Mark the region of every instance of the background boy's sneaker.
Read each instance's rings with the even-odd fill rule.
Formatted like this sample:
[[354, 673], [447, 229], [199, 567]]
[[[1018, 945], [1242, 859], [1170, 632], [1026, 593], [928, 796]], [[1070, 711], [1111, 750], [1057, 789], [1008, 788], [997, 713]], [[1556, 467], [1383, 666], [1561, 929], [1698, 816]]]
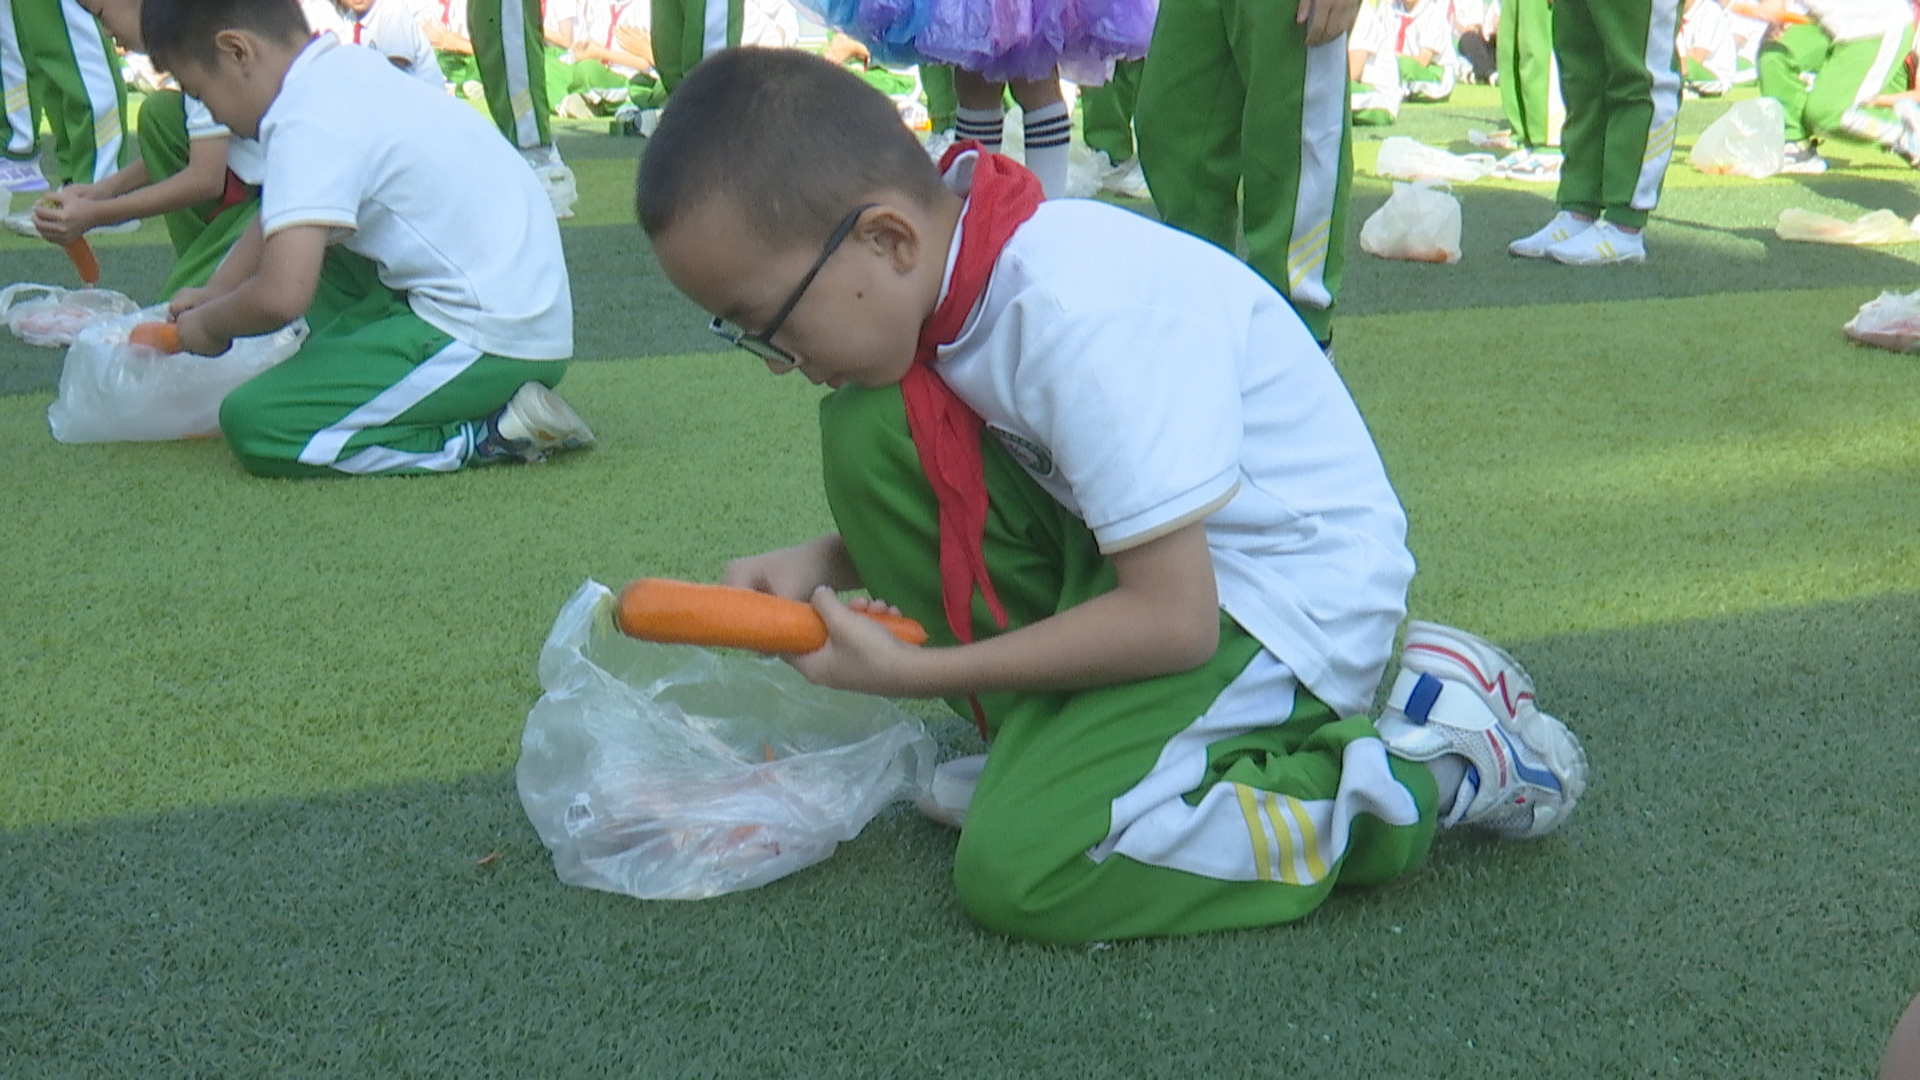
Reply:
[[1589, 770], [1584, 749], [1562, 722], [1536, 708], [1533, 681], [1512, 657], [1487, 641], [1464, 631], [1431, 623], [1412, 622], [1403, 648], [1401, 669], [1377, 728], [1391, 753], [1406, 760], [1428, 762], [1450, 753], [1463, 757], [1471, 764], [1442, 826], [1468, 825], [1508, 838], [1532, 838], [1550, 832], [1565, 820], [1586, 790]]
[[1137, 157], [1115, 164], [1104, 151], [1097, 151], [1093, 154], [1101, 191], [1133, 199], [1150, 199], [1151, 195]]
[[584, 422], [560, 396], [541, 382], [528, 382], [521, 387], [503, 408], [485, 421], [480, 438], [475, 445], [474, 454], [477, 464], [513, 460], [535, 463], [545, 460], [552, 452], [585, 448], [595, 443], [595, 437]]
[[0, 182], [10, 194], [26, 194], [48, 191], [50, 185], [36, 160], [20, 161], [0, 158]]
[[1820, 156], [1810, 143], [1802, 142], [1786, 143], [1784, 155], [1784, 162], [1780, 171], [1785, 174], [1815, 175], [1825, 173], [1829, 167], [1827, 160]]
[[1510, 243], [1508, 249], [1511, 255], [1529, 258], [1544, 258], [1549, 247], [1591, 228], [1596, 223], [1581, 219], [1564, 210], [1557, 213], [1546, 226], [1534, 233]]
[[1547, 257], [1565, 265], [1594, 266], [1644, 262], [1647, 257], [1643, 234], [1638, 231], [1628, 231], [1602, 219], [1589, 228], [1549, 246], [1546, 251]]

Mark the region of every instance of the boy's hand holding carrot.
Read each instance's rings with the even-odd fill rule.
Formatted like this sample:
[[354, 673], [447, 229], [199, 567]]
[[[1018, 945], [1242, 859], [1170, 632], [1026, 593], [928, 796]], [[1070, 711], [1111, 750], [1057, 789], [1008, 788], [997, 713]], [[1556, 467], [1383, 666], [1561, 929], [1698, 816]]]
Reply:
[[901, 615], [898, 609], [878, 599], [857, 598], [843, 603], [832, 589], [822, 586], [811, 596], [811, 605], [828, 627], [828, 642], [821, 648], [809, 653], [789, 656], [785, 659], [812, 684], [889, 697], [928, 697], [930, 688], [915, 676], [916, 662], [926, 657], [926, 650], [905, 643], [868, 615]]
[[33, 223], [42, 238], [56, 245], [64, 246], [82, 238], [88, 230], [104, 223], [98, 212], [99, 203], [75, 185], [50, 193], [37, 201], [33, 214]]

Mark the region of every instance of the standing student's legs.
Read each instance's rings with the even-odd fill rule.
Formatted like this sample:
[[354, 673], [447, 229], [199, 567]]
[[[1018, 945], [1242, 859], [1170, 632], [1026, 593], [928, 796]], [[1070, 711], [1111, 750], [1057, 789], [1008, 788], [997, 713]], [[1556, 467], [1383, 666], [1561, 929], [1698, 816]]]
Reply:
[[260, 476], [292, 477], [449, 472], [469, 462], [485, 421], [530, 380], [555, 386], [565, 371], [565, 363], [514, 360], [492, 356], [454, 340], [413, 314], [404, 297], [381, 286], [370, 262], [336, 248], [329, 253], [320, 296], [309, 315], [313, 333], [294, 356], [238, 387], [221, 403], [221, 431], [246, 470]]
[[1788, 27], [1761, 45], [1756, 66], [1760, 94], [1780, 101], [1785, 114], [1785, 138], [1789, 143], [1802, 142], [1807, 138], [1806, 109], [1809, 93], [1801, 77], [1804, 72], [1820, 72], [1834, 41], [1816, 25], [1798, 25]]
[[1241, 129], [1246, 93], [1231, 47], [1224, 0], [1162, 0], [1141, 78], [1135, 114], [1135, 128], [1139, 155], [1156, 208], [1166, 223], [1236, 253], [1240, 225]]
[[1842, 120], [1850, 110], [1859, 109], [1864, 114], [1890, 123], [1892, 111], [1865, 109], [1864, 104], [1877, 95], [1897, 93], [1906, 90], [1904, 60], [1912, 45], [1913, 29], [1909, 26], [1882, 36], [1835, 43], [1820, 70], [1820, 74], [1806, 100], [1803, 116], [1810, 135], [1821, 137], [1846, 134]]
[[1675, 145], [1681, 83], [1676, 45], [1680, 0], [1561, 0], [1560, 9], [1583, 8], [1597, 32], [1607, 68], [1600, 199], [1606, 219], [1623, 228], [1640, 230], [1657, 204], [1664, 175]]
[[546, 53], [539, 0], [469, 0], [468, 22], [489, 113], [505, 137], [522, 151], [551, 144], [549, 121], [552, 107], [544, 74]]
[[1111, 163], [1120, 164], [1133, 158], [1136, 152], [1133, 125], [1144, 61], [1124, 61], [1117, 64], [1111, 78], [1102, 85], [1082, 88], [1078, 103], [1083, 115], [1083, 138], [1089, 149], [1106, 154]]
[[[1296, 920], [1319, 905], [1337, 882], [1378, 885], [1418, 866], [1432, 838], [1436, 792], [1427, 768], [1391, 760], [1366, 718], [1339, 719], [1297, 685], [1288, 670], [1223, 614], [1221, 646], [1211, 662], [1186, 673], [1085, 692], [987, 695], [982, 701], [994, 740], [956, 852], [955, 876], [961, 902], [985, 926], [1010, 935], [1062, 942], [1191, 933]], [[936, 644], [952, 644], [939, 599], [937, 509], [908, 434], [898, 390], [842, 390], [822, 403], [823, 465], [828, 499], [851, 556], [869, 590], [927, 624]], [[985, 555], [1011, 627], [1026, 625], [1112, 589], [1112, 568], [1083, 524], [1047, 495], [990, 440], [983, 445], [989, 500]], [[999, 632], [976, 602], [975, 635]]]
[[930, 118], [930, 133], [937, 134], [952, 131], [955, 125], [958, 102], [954, 82], [953, 68], [945, 65], [928, 63], [919, 66], [921, 83]]
[[1540, 150], [1560, 142], [1552, 125], [1553, 104], [1558, 92], [1553, 46], [1553, 6], [1546, 0], [1512, 0], [1502, 6], [1497, 41], [1501, 100], [1518, 146]]
[[1291, 10], [1262, 0], [1242, 0], [1230, 25], [1234, 54], [1246, 92], [1241, 122], [1243, 184], [1242, 207], [1249, 264], [1286, 296], [1316, 339], [1324, 345], [1331, 341], [1333, 313], [1344, 265], [1348, 198], [1352, 172], [1347, 43], [1345, 37], [1309, 48]]
[[1582, 0], [1567, 0], [1556, 5], [1553, 17], [1554, 51], [1559, 60], [1561, 84], [1566, 103], [1567, 119], [1563, 134], [1564, 161], [1556, 199], [1562, 209], [1588, 220], [1598, 217], [1603, 207], [1603, 172], [1606, 153], [1608, 62], [1591, 6]]
[[31, 161], [38, 157], [38, 132], [26, 62], [15, 20], [15, 0], [0, 0], [0, 100], [3, 104], [6, 127], [5, 145], [0, 147], [0, 156], [11, 161]]
[[54, 133], [55, 157], [61, 183], [95, 183], [118, 171], [130, 157], [123, 126], [126, 97], [115, 54], [100, 23], [73, 0], [40, 0], [31, 4], [13, 0], [16, 25], [30, 81], [38, 87], [38, 97]]

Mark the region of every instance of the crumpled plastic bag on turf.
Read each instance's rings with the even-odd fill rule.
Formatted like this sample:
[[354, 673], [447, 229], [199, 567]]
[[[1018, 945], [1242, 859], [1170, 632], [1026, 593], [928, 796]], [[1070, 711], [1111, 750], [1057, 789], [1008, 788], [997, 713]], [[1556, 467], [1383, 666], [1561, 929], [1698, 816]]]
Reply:
[[1785, 111], [1780, 102], [1771, 98], [1760, 97], [1737, 102], [1706, 128], [1696, 142], [1691, 154], [1691, 162], [1698, 171], [1709, 174], [1764, 178], [1779, 173], [1785, 162]]
[[1491, 154], [1458, 155], [1426, 145], [1410, 137], [1392, 136], [1382, 142], [1375, 170], [1377, 176], [1408, 181], [1437, 181], [1469, 183], [1482, 179], [1494, 171], [1496, 163]]
[[1361, 247], [1366, 252], [1382, 258], [1441, 263], [1457, 263], [1461, 257], [1461, 204], [1443, 187], [1424, 183], [1409, 184], [1396, 182], [1392, 193], [1384, 205], [1364, 222], [1360, 236]]
[[1893, 244], [1920, 241], [1920, 235], [1907, 220], [1886, 209], [1872, 211], [1850, 222], [1835, 217], [1795, 208], [1789, 208], [1780, 212], [1775, 229], [1776, 235], [1784, 240], [1845, 245]]
[[113, 290], [95, 289], [69, 290], [56, 286], [20, 282], [0, 290], [0, 317], [15, 336], [30, 345], [45, 347], [65, 347], [73, 342], [81, 330], [102, 320], [129, 314], [138, 310], [138, 304], [130, 298]]
[[590, 580], [563, 607], [541, 653], [539, 669], [545, 693], [527, 717], [516, 775], [521, 802], [564, 882], [647, 899], [696, 899], [754, 888], [826, 859], [841, 841], [852, 840], [886, 804], [919, 798], [931, 785], [937, 749], [920, 722], [885, 699], [813, 686], [783, 661], [628, 639], [613, 625], [613, 592]]
[[1906, 294], [1884, 292], [1876, 299], [1862, 306], [1853, 318], [1844, 325], [1843, 330], [1847, 337], [1855, 341], [1903, 353], [1920, 353], [1920, 291]]
[[58, 385], [58, 398], [46, 411], [52, 436], [60, 442], [158, 441], [219, 435], [218, 412], [222, 400], [236, 387], [295, 353], [308, 332], [303, 319], [269, 335], [236, 339], [226, 353], [212, 358], [189, 353], [167, 354], [128, 342], [133, 326], [167, 319], [167, 309], [161, 306], [95, 323], [80, 333], [66, 355]]

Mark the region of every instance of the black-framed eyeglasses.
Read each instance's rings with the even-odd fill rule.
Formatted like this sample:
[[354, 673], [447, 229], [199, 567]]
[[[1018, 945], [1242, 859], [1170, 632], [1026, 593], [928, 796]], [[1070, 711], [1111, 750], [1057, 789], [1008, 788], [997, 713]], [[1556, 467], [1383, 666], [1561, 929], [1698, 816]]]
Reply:
[[756, 334], [728, 325], [719, 317], [712, 318], [710, 331], [734, 346], [750, 353], [765, 362], [778, 373], [789, 371], [798, 365], [798, 360], [770, 340], [789, 316], [830, 257], [851, 233], [863, 213], [879, 204], [863, 204], [852, 211], [839, 223], [826, 242], [819, 256], [795, 289], [765, 327]]

